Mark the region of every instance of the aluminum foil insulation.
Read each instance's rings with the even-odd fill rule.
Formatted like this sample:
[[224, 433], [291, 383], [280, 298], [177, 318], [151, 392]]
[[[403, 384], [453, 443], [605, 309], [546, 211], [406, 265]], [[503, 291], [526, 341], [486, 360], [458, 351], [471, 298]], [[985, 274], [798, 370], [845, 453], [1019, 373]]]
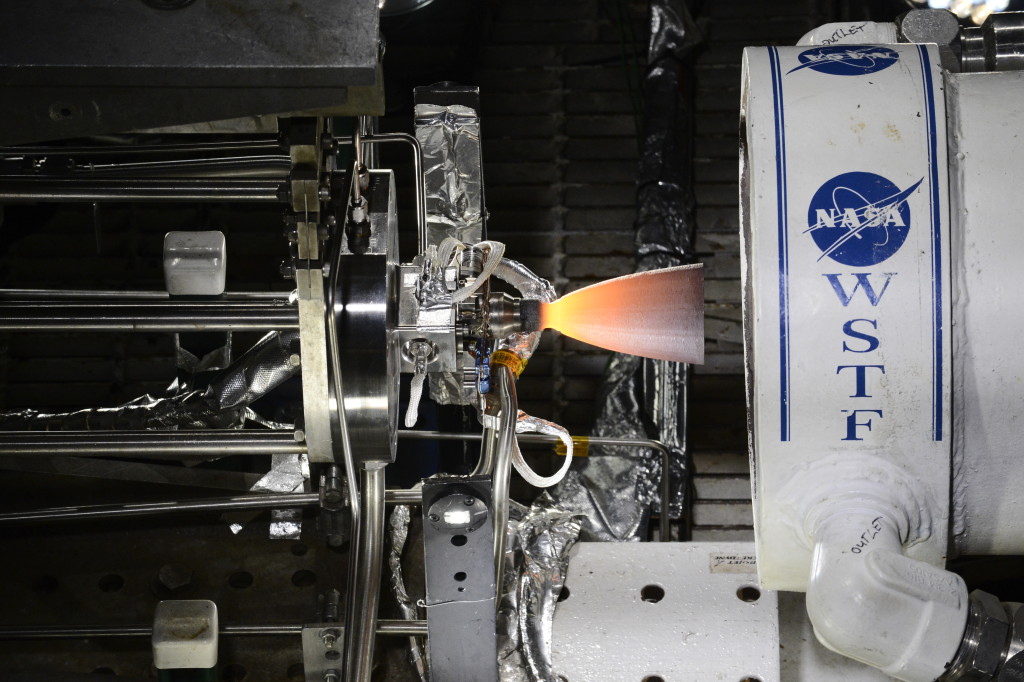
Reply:
[[[281, 454], [272, 456], [270, 471], [262, 477], [249, 489], [253, 492], [280, 493], [308, 492], [310, 474], [307, 454]], [[301, 536], [302, 520], [302, 508], [284, 508], [271, 510], [271, 519], [268, 536], [272, 539], [298, 540]], [[257, 517], [258, 513], [239, 512], [226, 514], [222, 517], [228, 521], [231, 532], [236, 535], [242, 530], [246, 523]]]
[[[691, 137], [690, 112], [683, 91], [688, 56], [701, 39], [683, 0], [654, 0], [650, 3], [648, 61], [644, 82], [644, 134], [637, 180], [637, 213], [634, 245], [638, 271], [689, 264], [697, 261], [693, 245], [693, 205], [689, 141]], [[617, 354], [611, 360], [597, 399], [600, 407], [593, 432], [596, 436], [660, 440], [672, 450], [672, 515], [677, 516], [687, 509], [692, 469], [685, 441], [686, 369], [676, 364]], [[619, 541], [635, 539], [645, 528], [652, 508], [660, 501], [659, 486], [662, 474], [659, 453], [649, 449], [595, 446], [585, 460], [575, 465], [562, 483], [552, 489], [552, 495], [559, 505], [585, 515], [582, 537], [587, 540]]]
[[482, 170], [482, 158], [480, 148], [480, 117], [474, 109], [461, 105], [444, 106], [429, 104], [417, 104], [415, 108], [416, 136], [422, 148], [427, 208], [427, 244], [439, 244], [446, 237], [453, 237], [464, 243], [476, 243], [484, 238], [484, 216]]
[[106, 408], [92, 408], [65, 413], [44, 413], [28, 410], [0, 414], [0, 430], [115, 430], [241, 428], [247, 420], [260, 421], [248, 406], [299, 372], [298, 355], [298, 332], [272, 332], [264, 337], [247, 352], [228, 367], [216, 374], [205, 389], [185, 392], [164, 398], [145, 395], [119, 406]]
[[[415, 605], [406, 588], [402, 568], [402, 555], [408, 538], [411, 519], [411, 507], [404, 505], [398, 505], [393, 508], [388, 525], [388, 564], [391, 574], [390, 584], [400, 612], [405, 620], [414, 620], [418, 618], [418, 613]], [[409, 636], [410, 661], [414, 667], [421, 682], [428, 682], [422, 644], [418, 638]]]
[[563, 586], [569, 560], [569, 552], [579, 537], [580, 527], [578, 515], [552, 505], [551, 499], [544, 494], [528, 509], [515, 503], [510, 503], [510, 517], [502, 598], [498, 615], [499, 653], [499, 679], [503, 682], [554, 682], [559, 679], [552, 665], [551, 648], [554, 610]]

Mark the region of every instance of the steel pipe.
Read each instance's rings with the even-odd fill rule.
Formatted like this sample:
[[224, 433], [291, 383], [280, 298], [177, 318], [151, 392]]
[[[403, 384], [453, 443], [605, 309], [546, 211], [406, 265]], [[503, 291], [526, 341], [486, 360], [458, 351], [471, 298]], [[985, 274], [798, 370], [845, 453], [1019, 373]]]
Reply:
[[355, 589], [350, 595], [346, 624], [346, 661], [348, 675], [345, 679], [351, 682], [370, 682], [374, 647], [374, 637], [377, 627], [383, 547], [385, 481], [385, 464], [374, 464], [360, 469], [359, 525], [355, 543], [352, 584]]
[[[0, 289], [0, 301], [10, 301], [35, 304], [41, 301], [48, 302], [82, 299], [98, 299], [113, 302], [136, 301], [171, 301], [170, 295], [165, 291], [150, 290], [146, 291], [45, 289], [16, 288]], [[245, 291], [241, 292], [225, 292], [218, 300], [227, 302], [248, 301], [278, 301], [282, 306], [288, 302], [290, 292], [258, 291]]]
[[500, 592], [503, 581], [509, 508], [509, 487], [511, 475], [511, 459], [516, 437], [515, 430], [518, 412], [518, 407], [515, 380], [509, 368], [501, 365], [498, 371], [493, 373], [494, 388], [499, 398], [500, 409], [498, 434], [494, 454], [494, 464], [492, 478], [494, 529], [494, 558], [496, 577], [495, 585]]
[[306, 444], [296, 441], [294, 432], [282, 430], [192, 430], [180, 431], [22, 431], [0, 432], [0, 455], [20, 456], [27, 455], [117, 456], [167, 458], [192, 457], [219, 457], [231, 455], [303, 454], [306, 450]]
[[[0, 640], [78, 639], [152, 637], [152, 626], [82, 626], [70, 627], [48, 626], [0, 626]], [[301, 635], [303, 624], [275, 624], [273, 625], [225, 625], [220, 628], [219, 634], [223, 636], [286, 636]], [[376, 633], [385, 636], [427, 636], [426, 620], [409, 621], [403, 620], [379, 620]]]
[[[45, 508], [33, 510], [0, 513], [0, 526], [11, 526], [38, 523], [96, 520], [100, 519], [157, 516], [168, 514], [213, 511], [234, 511], [310, 507], [320, 505], [320, 493], [266, 493], [225, 497], [153, 502]], [[420, 491], [415, 489], [388, 489], [385, 493], [385, 505], [415, 505], [421, 502]]]
[[[670, 470], [672, 453], [668, 446], [658, 440], [648, 439], [632, 439], [601, 437], [587, 437], [586, 442], [591, 445], [599, 445], [649, 448], [657, 451], [661, 457], [663, 472], [661, 490], [661, 506], [659, 514], [667, 519], [670, 512], [670, 485], [667, 474]], [[399, 430], [398, 438], [420, 440], [481, 441], [484, 437], [478, 433], [462, 434], [420, 430]], [[531, 443], [559, 443], [558, 437], [542, 434], [517, 434], [518, 442]], [[669, 541], [668, 533], [663, 533], [660, 541]]]
[[7, 331], [160, 332], [189, 331], [262, 331], [299, 329], [297, 308], [282, 300], [260, 301], [237, 301], [227, 300], [213, 303], [190, 301], [104, 301], [47, 303], [27, 298], [23, 300], [0, 299], [0, 330]]
[[5, 202], [246, 202], [283, 203], [287, 195], [281, 181], [276, 179], [239, 179], [225, 180], [191, 179], [93, 178], [88, 179], [40, 176], [9, 176], [0, 176], [0, 201]]
[[27, 145], [0, 147], [0, 157], [22, 157], [26, 156], [43, 157], [55, 156], [62, 157], [154, 155], [202, 154], [245, 151], [270, 153], [282, 151], [283, 147], [277, 139], [247, 140], [246, 139], [219, 142], [122, 145], [95, 145], [73, 146]]
[[[371, 135], [361, 135], [360, 140], [363, 144], [392, 143], [403, 143], [412, 147], [414, 168], [414, 186], [416, 209], [418, 253], [423, 253], [426, 247], [427, 238], [426, 195], [422, 148], [418, 140], [415, 136], [405, 133], [375, 133]], [[352, 145], [354, 140], [345, 138], [336, 138], [336, 143], [340, 145]]]

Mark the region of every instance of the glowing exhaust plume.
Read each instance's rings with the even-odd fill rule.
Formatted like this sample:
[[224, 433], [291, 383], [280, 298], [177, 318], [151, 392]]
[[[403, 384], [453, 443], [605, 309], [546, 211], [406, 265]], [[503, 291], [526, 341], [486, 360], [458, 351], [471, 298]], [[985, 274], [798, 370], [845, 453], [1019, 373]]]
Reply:
[[699, 364], [704, 360], [703, 287], [702, 266], [698, 264], [637, 273], [598, 283], [569, 294], [552, 303], [540, 305], [540, 327], [555, 329], [572, 338], [606, 349], [656, 359]]

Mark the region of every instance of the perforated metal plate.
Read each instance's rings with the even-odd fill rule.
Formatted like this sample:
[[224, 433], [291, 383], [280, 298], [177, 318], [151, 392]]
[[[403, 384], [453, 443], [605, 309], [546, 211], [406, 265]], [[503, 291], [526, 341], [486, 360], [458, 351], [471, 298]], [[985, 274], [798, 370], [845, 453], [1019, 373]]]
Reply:
[[568, 591], [555, 611], [553, 638], [553, 665], [563, 682], [642, 682], [649, 679], [676, 682], [702, 680], [780, 682], [778, 608], [776, 592], [758, 589], [753, 543], [580, 543], [574, 548], [565, 585]]

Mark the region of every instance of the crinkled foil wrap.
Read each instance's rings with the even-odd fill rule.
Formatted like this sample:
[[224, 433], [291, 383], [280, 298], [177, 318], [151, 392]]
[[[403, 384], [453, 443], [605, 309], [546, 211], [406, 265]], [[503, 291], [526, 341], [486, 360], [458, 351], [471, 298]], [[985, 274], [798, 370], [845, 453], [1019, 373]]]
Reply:
[[92, 408], [66, 413], [44, 413], [28, 410], [0, 414], [0, 430], [135, 430], [158, 429], [222, 429], [241, 428], [247, 419], [260, 421], [247, 406], [299, 372], [299, 367], [291, 362], [290, 357], [298, 352], [299, 332], [271, 332], [227, 368], [216, 374], [206, 389], [184, 392], [164, 399], [145, 395], [119, 406], [106, 408]]
[[465, 243], [476, 243], [483, 239], [484, 214], [482, 174], [482, 158], [480, 146], [480, 120], [477, 112], [469, 107], [458, 105], [445, 106], [418, 104], [415, 108], [416, 135], [423, 152], [427, 208], [427, 230], [428, 244], [439, 244], [446, 236], [454, 237]]
[[[406, 588], [402, 570], [402, 556], [408, 537], [411, 519], [411, 508], [406, 505], [398, 505], [393, 508], [388, 524], [388, 563], [391, 573], [391, 587], [399, 609], [404, 619], [413, 620], [418, 618], [417, 609]], [[409, 637], [410, 661], [416, 670], [421, 682], [428, 682], [422, 645], [417, 637]]]
[[[422, 149], [427, 216], [427, 247], [440, 245], [445, 238], [452, 237], [464, 243], [474, 244], [484, 239], [485, 209], [483, 199], [482, 158], [480, 143], [480, 117], [474, 109], [461, 105], [444, 106], [418, 103], [415, 108], [415, 132]], [[449, 372], [430, 373], [430, 396], [437, 404], [474, 404], [475, 392], [464, 387], [461, 376]]]
[[[270, 471], [259, 479], [250, 489], [252, 492], [281, 493], [308, 492], [310, 474], [307, 454], [272, 454]], [[272, 539], [297, 540], [301, 537], [302, 508], [283, 508], [271, 510], [271, 519], [268, 536]], [[221, 515], [228, 522], [231, 533], [238, 534], [248, 522], [257, 517], [259, 513], [235, 512]]]
[[[635, 252], [638, 272], [697, 262], [692, 242], [693, 214], [689, 112], [679, 86], [687, 57], [701, 39], [682, 0], [653, 0], [650, 6], [650, 32], [648, 66], [644, 82], [644, 137], [638, 171]], [[610, 361], [598, 398], [600, 408], [593, 431], [596, 436], [660, 440], [671, 449], [672, 514], [678, 516], [686, 506], [692, 467], [685, 446], [685, 370], [677, 364], [617, 354]], [[617, 541], [632, 540], [645, 531], [652, 507], [660, 503], [661, 457], [655, 450], [631, 447], [591, 446], [590, 456], [576, 464], [564, 480], [550, 491], [559, 505], [585, 515], [582, 537], [587, 540]]]
[[499, 652], [499, 679], [503, 682], [558, 682], [557, 671], [553, 670], [551, 650], [554, 610], [566, 576], [570, 551], [580, 535], [580, 520], [577, 514], [552, 505], [551, 500], [545, 493], [529, 509], [510, 501], [510, 519], [502, 597], [498, 615]]

